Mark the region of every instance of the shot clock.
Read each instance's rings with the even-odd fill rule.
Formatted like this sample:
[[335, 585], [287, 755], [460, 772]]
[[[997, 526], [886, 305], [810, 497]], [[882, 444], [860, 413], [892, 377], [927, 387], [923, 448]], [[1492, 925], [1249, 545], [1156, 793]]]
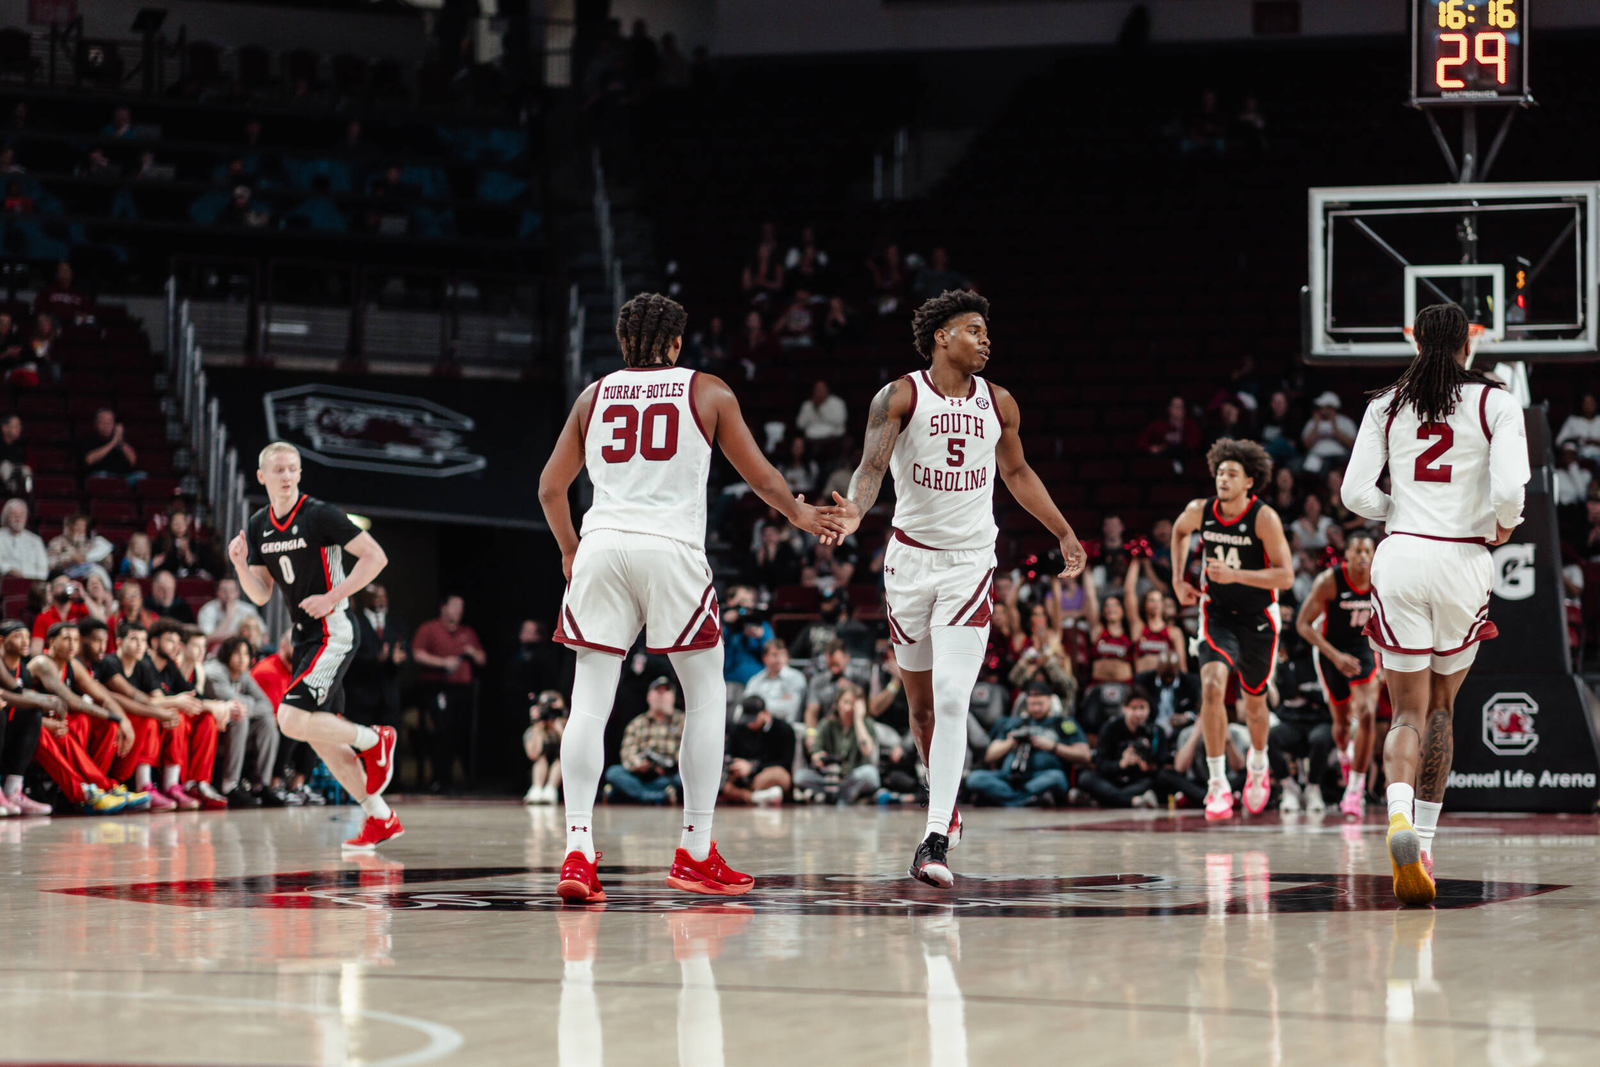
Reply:
[[1529, 0], [1412, 0], [1413, 57], [1412, 72], [1412, 102], [1416, 104], [1528, 102], [1527, 24]]

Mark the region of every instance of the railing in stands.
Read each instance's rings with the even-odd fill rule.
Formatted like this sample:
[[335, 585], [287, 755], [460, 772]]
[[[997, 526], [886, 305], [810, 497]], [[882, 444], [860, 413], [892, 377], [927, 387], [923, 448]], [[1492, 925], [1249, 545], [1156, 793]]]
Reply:
[[622, 263], [616, 253], [615, 231], [613, 223], [611, 202], [606, 187], [605, 176], [599, 148], [594, 148], [592, 158], [595, 222], [599, 239], [602, 269], [612, 297], [612, 319], [616, 319], [625, 300], [622, 277]]
[[583, 349], [586, 325], [586, 310], [582, 304], [578, 284], [573, 284], [569, 291], [568, 314], [568, 325], [566, 341], [565, 366], [568, 406], [573, 406], [585, 384], [583, 374]]

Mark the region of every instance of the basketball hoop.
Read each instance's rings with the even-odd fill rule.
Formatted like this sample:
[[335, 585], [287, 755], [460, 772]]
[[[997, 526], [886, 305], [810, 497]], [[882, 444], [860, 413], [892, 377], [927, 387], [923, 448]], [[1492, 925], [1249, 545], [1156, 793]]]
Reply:
[[[1470, 368], [1473, 364], [1475, 355], [1480, 345], [1488, 342], [1486, 326], [1474, 323], [1469, 325], [1469, 332], [1468, 347], [1469, 353], [1466, 365]], [[1407, 326], [1402, 329], [1407, 341], [1412, 347], [1414, 351], [1418, 349], [1413, 333], [1413, 327]]]

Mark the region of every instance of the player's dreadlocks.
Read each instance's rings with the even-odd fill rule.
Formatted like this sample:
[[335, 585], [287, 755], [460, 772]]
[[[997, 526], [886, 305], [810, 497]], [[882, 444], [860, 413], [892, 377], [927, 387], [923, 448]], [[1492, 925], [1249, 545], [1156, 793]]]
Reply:
[[1270, 456], [1260, 444], [1253, 441], [1222, 438], [1215, 442], [1207, 452], [1207, 461], [1213, 478], [1224, 462], [1232, 461], [1240, 464], [1246, 477], [1252, 480], [1252, 489], [1258, 493], [1266, 491], [1272, 474], [1272, 461]]
[[674, 339], [682, 336], [687, 320], [686, 310], [675, 301], [661, 294], [641, 293], [628, 300], [619, 310], [616, 333], [625, 363], [631, 367], [667, 365], [669, 350]]
[[1453, 411], [1463, 385], [1471, 383], [1495, 385], [1484, 373], [1466, 368], [1456, 360], [1456, 354], [1469, 340], [1469, 323], [1466, 313], [1457, 303], [1431, 305], [1418, 312], [1412, 334], [1420, 350], [1393, 388], [1388, 410], [1390, 414], [1407, 406], [1413, 407], [1422, 423], [1443, 422]]
[[935, 344], [934, 334], [943, 328], [956, 316], [976, 312], [987, 320], [989, 315], [989, 302], [979, 294], [965, 290], [951, 290], [925, 301], [914, 314], [912, 325], [916, 350], [926, 360], [931, 362]]

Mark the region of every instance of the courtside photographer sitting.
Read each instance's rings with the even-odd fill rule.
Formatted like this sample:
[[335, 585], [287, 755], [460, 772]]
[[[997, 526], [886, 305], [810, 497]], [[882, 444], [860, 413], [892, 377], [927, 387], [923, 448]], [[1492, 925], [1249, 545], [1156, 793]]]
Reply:
[[524, 797], [524, 804], [553, 804], [557, 801], [561, 779], [560, 754], [561, 739], [567, 722], [568, 712], [564, 697], [557, 690], [546, 690], [539, 693], [529, 712], [531, 722], [523, 736], [524, 748], [532, 764], [532, 780], [530, 788]]

